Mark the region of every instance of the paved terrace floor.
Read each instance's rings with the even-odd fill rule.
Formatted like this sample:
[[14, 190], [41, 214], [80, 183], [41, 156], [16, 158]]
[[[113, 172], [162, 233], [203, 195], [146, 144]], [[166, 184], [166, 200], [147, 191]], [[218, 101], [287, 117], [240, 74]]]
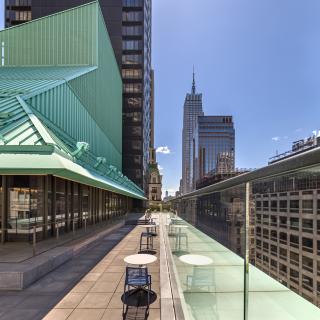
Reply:
[[[61, 266], [21, 292], [5, 291], [0, 292], [0, 319], [31, 320], [39, 319], [56, 320], [88, 319], [92, 320], [101, 319], [122, 319], [122, 297], [124, 285], [125, 265], [123, 258], [128, 255], [138, 253], [140, 234], [144, 229], [138, 226], [124, 226], [104, 238], [102, 242]], [[160, 319], [159, 250], [159, 235], [154, 240], [154, 246], [158, 260], [147, 268], [152, 276], [152, 290], [156, 293], [157, 299], [150, 305], [149, 314], [144, 307], [130, 307], [127, 312], [126, 319]]]

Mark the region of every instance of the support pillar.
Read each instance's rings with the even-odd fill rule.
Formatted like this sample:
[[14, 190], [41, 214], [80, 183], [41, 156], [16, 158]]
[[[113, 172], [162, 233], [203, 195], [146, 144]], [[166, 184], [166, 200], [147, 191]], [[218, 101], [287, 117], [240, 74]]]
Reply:
[[7, 206], [8, 202], [7, 185], [7, 176], [2, 176], [2, 188], [1, 205], [1, 213], [0, 211], [1, 217], [1, 244], [3, 244], [5, 243], [7, 230], [6, 231], [7, 223]]

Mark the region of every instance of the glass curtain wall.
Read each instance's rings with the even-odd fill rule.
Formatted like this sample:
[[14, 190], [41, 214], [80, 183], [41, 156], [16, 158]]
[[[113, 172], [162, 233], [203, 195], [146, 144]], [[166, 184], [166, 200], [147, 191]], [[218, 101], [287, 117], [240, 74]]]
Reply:
[[[49, 176], [41, 176], [13, 175], [11, 176], [3, 176], [0, 180], [0, 230], [1, 242], [10, 241], [32, 241], [34, 230], [36, 233], [37, 241], [47, 238], [57, 236], [57, 228], [59, 228], [59, 235], [91, 225], [124, 216], [130, 208], [127, 204], [127, 197], [100, 189], [91, 187], [57, 177]], [[2, 187], [3, 180], [7, 185]]]
[[[173, 205], [182, 221], [171, 215], [168, 224], [168, 237], [178, 280], [184, 298], [183, 309], [193, 319], [274, 319], [280, 315], [282, 319], [319, 319], [320, 313], [320, 165], [290, 173], [256, 180], [227, 189], [187, 199], [177, 199]], [[197, 255], [197, 261], [204, 261], [201, 266], [187, 260], [188, 255]]]

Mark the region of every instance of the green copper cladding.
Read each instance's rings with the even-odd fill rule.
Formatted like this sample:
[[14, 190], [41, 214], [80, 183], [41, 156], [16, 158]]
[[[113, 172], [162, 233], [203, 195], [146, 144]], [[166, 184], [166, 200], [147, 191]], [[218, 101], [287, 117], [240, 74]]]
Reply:
[[[83, 183], [138, 198], [144, 199], [143, 191], [121, 174], [122, 152], [122, 81], [111, 44], [98, 2], [93, 2], [88, 4], [4, 30], [0, 32], [0, 44], [4, 53], [0, 68], [0, 174], [52, 174]], [[33, 163], [28, 163], [23, 159], [34, 159]]]

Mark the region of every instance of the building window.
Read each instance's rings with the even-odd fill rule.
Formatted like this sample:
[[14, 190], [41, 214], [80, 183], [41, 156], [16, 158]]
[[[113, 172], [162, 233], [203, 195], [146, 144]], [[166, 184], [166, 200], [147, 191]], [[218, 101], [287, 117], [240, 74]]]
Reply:
[[313, 273], [313, 259], [309, 258], [310, 257], [303, 256], [302, 259], [302, 268], [307, 270], [312, 273]]
[[122, 43], [122, 49], [125, 50], [142, 50], [143, 48], [143, 42], [140, 40], [124, 40]]
[[280, 200], [279, 202], [280, 212], [287, 212], [287, 200]]
[[122, 55], [122, 64], [125, 65], [133, 65], [142, 64], [143, 61], [142, 56], [141, 54], [124, 54], [126, 55]]
[[313, 201], [312, 199], [310, 200], [302, 200], [302, 211], [303, 213], [307, 213], [312, 214], [313, 212]]
[[302, 231], [304, 232], [313, 233], [313, 220], [309, 219], [302, 219]]
[[123, 86], [124, 90], [123, 88], [124, 93], [142, 93], [142, 84], [140, 83], [125, 83]]
[[297, 284], [299, 284], [299, 272], [293, 269], [290, 269], [290, 280]]
[[303, 237], [302, 240], [302, 247], [304, 251], [307, 251], [312, 253], [313, 251], [313, 239]]
[[131, 11], [129, 12], [123, 12], [122, 14], [122, 18], [124, 22], [138, 22], [143, 21], [143, 12], [139, 11]]
[[128, 78], [137, 79], [141, 79], [142, 77], [142, 69], [122, 69], [122, 77], [128, 79]]
[[128, 98], [124, 98], [124, 103], [125, 107], [130, 108], [142, 108], [142, 98], [137, 98], [132, 97]]
[[299, 218], [290, 218], [290, 229], [295, 230], [299, 230]]
[[124, 7], [142, 7], [143, 5], [143, 0], [122, 0], [122, 3]]
[[302, 287], [307, 290], [311, 292], [313, 291], [313, 279], [303, 274], [302, 277]]
[[125, 36], [142, 36], [143, 34], [143, 27], [141, 26], [123, 26], [122, 30], [122, 34]]

